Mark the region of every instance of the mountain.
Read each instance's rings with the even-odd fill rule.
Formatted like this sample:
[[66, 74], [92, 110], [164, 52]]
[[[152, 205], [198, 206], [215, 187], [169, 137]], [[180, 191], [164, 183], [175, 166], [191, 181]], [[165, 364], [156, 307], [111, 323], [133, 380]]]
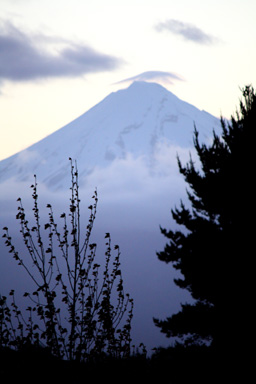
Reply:
[[73, 121], [42, 140], [22, 151], [0, 162], [0, 183], [12, 178], [18, 181], [30, 181], [32, 175], [37, 174], [38, 179], [51, 189], [58, 190], [69, 185], [69, 156], [77, 160], [79, 164], [80, 183], [84, 182], [87, 176], [93, 173], [96, 168], [106, 168], [115, 161], [126, 158], [130, 154], [135, 158], [141, 157], [152, 174], [158, 171], [156, 165], [160, 149], [162, 144], [185, 148], [192, 148], [192, 137], [195, 122], [203, 140], [211, 135], [212, 129], [219, 126], [219, 120], [208, 113], [200, 110], [181, 100], [173, 94], [158, 84], [143, 82], [135, 82], [126, 89], [112, 93], [91, 109]]
[[[169, 340], [154, 325], [152, 317], [163, 319], [180, 310], [180, 303], [192, 299], [187, 292], [178, 288], [173, 282], [173, 278], [180, 277], [174, 269], [158, 260], [155, 252], [163, 250], [166, 240], [160, 233], [159, 225], [166, 229], [173, 226], [170, 210], [181, 199], [186, 203], [186, 185], [178, 170], [176, 156], [178, 152], [183, 163], [191, 152], [194, 161], [193, 144], [194, 122], [200, 133], [201, 140], [205, 142], [212, 137], [212, 128], [218, 132], [220, 124], [218, 119], [181, 100], [160, 85], [152, 83], [135, 82], [128, 88], [111, 94], [98, 104], [80, 117], [39, 142], [9, 158], [0, 162], [0, 228], [8, 227], [17, 249], [22, 250], [24, 246], [20, 234], [19, 224], [15, 218], [17, 211], [17, 198], [21, 197], [30, 226], [34, 221], [30, 186], [34, 181], [33, 175], [37, 174], [39, 199], [42, 229], [49, 215], [46, 206], [50, 202], [57, 218], [64, 212], [68, 213], [69, 205], [70, 170], [69, 157], [77, 160], [80, 185], [81, 213], [83, 222], [82, 229], [86, 231], [88, 212], [87, 207], [91, 202], [90, 198], [96, 186], [98, 191], [99, 201], [92, 242], [97, 243], [97, 261], [101, 265], [105, 252], [105, 233], [109, 232], [114, 244], [119, 244], [121, 251], [121, 265], [125, 291], [130, 293], [134, 301], [134, 316], [132, 324], [132, 334], [133, 342], [137, 347], [142, 341], [148, 349], [171, 344]], [[10, 256], [3, 239], [0, 235], [0, 295], [14, 290], [21, 293], [21, 303], [23, 292], [32, 290], [29, 285], [28, 278]], [[24, 259], [31, 263], [29, 256], [24, 251]]]

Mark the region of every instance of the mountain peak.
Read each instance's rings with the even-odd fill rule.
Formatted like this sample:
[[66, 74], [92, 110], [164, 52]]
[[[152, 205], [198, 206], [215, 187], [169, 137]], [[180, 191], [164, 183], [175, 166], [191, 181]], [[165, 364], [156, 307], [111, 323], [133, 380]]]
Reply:
[[172, 96], [176, 96], [174, 94], [161, 85], [155, 82], [144, 81], [140, 80], [134, 80], [127, 88], [120, 90], [122, 91], [139, 93], [143, 92], [158, 93], [166, 93], [164, 92], [174, 95]]
[[140, 80], [136, 80], [131, 83], [131, 85], [126, 89], [143, 89], [147, 88], [148, 89], [152, 88], [153, 89], [159, 88], [166, 90], [163, 86], [155, 82], [144, 81]]
[[0, 162], [0, 182], [12, 178], [22, 181], [31, 180], [32, 175], [37, 174], [38, 179], [49, 187], [55, 189], [66, 187], [69, 183], [68, 161], [69, 157], [78, 160], [80, 175], [84, 179], [96, 169], [108, 167], [114, 162], [122, 161], [131, 155], [134, 159], [143, 157], [147, 168], [154, 172], [154, 167], [158, 160], [161, 144], [186, 148], [191, 147], [194, 123], [197, 125], [197, 129], [205, 135], [210, 135], [214, 126], [219, 125], [219, 120], [189, 104], [181, 100], [159, 84], [140, 81], [135, 81], [128, 88], [120, 90], [111, 94], [87, 112], [62, 128], [35, 144], [13, 156]]

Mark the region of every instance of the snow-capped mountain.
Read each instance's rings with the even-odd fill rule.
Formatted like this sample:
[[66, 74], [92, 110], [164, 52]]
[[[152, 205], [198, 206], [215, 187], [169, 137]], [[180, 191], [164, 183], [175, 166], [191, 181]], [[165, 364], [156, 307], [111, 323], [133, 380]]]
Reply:
[[206, 112], [202, 111], [183, 101], [157, 83], [135, 82], [126, 89], [112, 93], [94, 107], [73, 121], [37, 143], [22, 151], [0, 162], [0, 183], [11, 178], [17, 181], [29, 181], [35, 173], [39, 180], [53, 190], [57, 190], [69, 184], [69, 156], [77, 160], [79, 165], [80, 183], [97, 168], [105, 168], [118, 159], [124, 159], [131, 154], [134, 158], [143, 157], [144, 162], [152, 173], [157, 172], [157, 160], [162, 144], [185, 148], [192, 147], [192, 141], [194, 122], [201, 135], [201, 139], [206, 140], [211, 136], [212, 130], [219, 126], [219, 120]]
[[[176, 155], [178, 154], [183, 162], [193, 149], [193, 132], [195, 123], [203, 143], [212, 138], [213, 128], [218, 132], [220, 125], [219, 119], [181, 100], [160, 85], [152, 83], [135, 82], [128, 88], [111, 94], [100, 103], [78, 118], [64, 127], [23, 151], [0, 162], [0, 228], [8, 226], [18, 247], [22, 247], [18, 223], [15, 219], [17, 211], [16, 202], [18, 196], [22, 198], [29, 222], [33, 222], [33, 216], [30, 185], [35, 181], [33, 175], [37, 174], [42, 223], [47, 219], [46, 203], [51, 203], [56, 214], [68, 211], [70, 179], [70, 169], [69, 156], [77, 160], [80, 184], [80, 191], [82, 215], [85, 225], [88, 212], [87, 207], [91, 202], [90, 197], [96, 187], [99, 194], [99, 204], [93, 241], [98, 244], [98, 257], [104, 255], [104, 232], [110, 232], [114, 244], [119, 244], [122, 253], [121, 262], [125, 289], [134, 298], [135, 306], [132, 334], [134, 344], [139, 345], [142, 341], [149, 349], [161, 345], [169, 345], [169, 341], [154, 324], [152, 318], [163, 319], [178, 311], [181, 302], [190, 300], [189, 294], [177, 288], [172, 281], [176, 272], [157, 259], [156, 252], [162, 250], [166, 242], [159, 230], [159, 225], [168, 228], [172, 225], [170, 210], [173, 206], [186, 196], [186, 185], [178, 170]], [[27, 276], [22, 276], [19, 268], [11, 258], [0, 236], [1, 257], [0, 262], [0, 293], [9, 291], [14, 288], [18, 292], [23, 292], [27, 283]]]

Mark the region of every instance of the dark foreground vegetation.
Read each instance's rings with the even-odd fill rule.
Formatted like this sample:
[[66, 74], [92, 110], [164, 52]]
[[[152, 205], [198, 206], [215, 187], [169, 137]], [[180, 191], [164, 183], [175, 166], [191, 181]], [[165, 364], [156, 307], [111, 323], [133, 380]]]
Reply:
[[208, 347], [191, 346], [185, 348], [181, 345], [177, 345], [176, 347], [158, 350], [148, 359], [144, 354], [137, 354], [124, 358], [115, 358], [107, 356], [83, 363], [75, 361], [65, 361], [52, 356], [48, 351], [34, 347], [23, 347], [20, 351], [16, 351], [9, 349], [2, 349], [0, 353], [0, 376], [3, 383], [16, 383], [20, 382], [29, 383], [47, 383], [51, 384], [60, 383], [108, 383], [164, 383], [168, 384], [189, 383], [220, 383], [224, 373], [217, 371], [217, 363], [212, 349]]
[[[250, 382], [248, 378], [253, 372], [252, 336], [254, 332], [252, 299], [254, 275], [253, 263], [255, 218], [254, 211], [254, 182], [256, 110], [256, 94], [250, 85], [241, 90], [243, 97], [236, 115], [228, 123], [221, 119], [222, 135], [213, 134], [213, 139], [209, 146], [199, 143], [198, 133], [195, 128], [194, 144], [202, 167], [198, 171], [192, 159], [184, 168], [178, 159], [179, 169], [189, 186], [188, 193], [190, 207], [181, 206], [172, 210], [173, 219], [183, 228], [177, 231], [160, 229], [168, 240], [165, 249], [157, 254], [160, 260], [169, 263], [181, 273], [182, 277], [174, 281], [180, 288], [188, 290], [194, 299], [194, 304], [182, 304], [181, 311], [164, 320], [154, 319], [155, 324], [168, 337], [177, 341], [168, 348], [157, 348], [149, 357], [143, 344], [134, 351], [130, 334], [133, 311], [133, 300], [124, 292], [120, 261], [119, 246], [111, 246], [111, 236], [106, 232], [105, 266], [100, 276], [100, 265], [95, 261], [97, 245], [89, 242], [96, 212], [97, 192], [93, 196], [94, 204], [89, 207], [90, 215], [84, 241], [81, 237], [78, 174], [71, 161], [71, 171], [72, 183], [69, 215], [62, 213], [63, 233], [59, 231], [51, 205], [46, 206], [49, 210], [49, 220], [43, 227], [48, 237], [43, 237], [39, 214], [36, 181], [31, 187], [33, 191], [35, 225], [30, 228], [20, 198], [17, 217], [27, 252], [37, 272], [32, 274], [27, 263], [15, 248], [8, 228], [4, 228], [4, 238], [11, 255], [28, 273], [35, 285], [35, 291], [23, 293], [30, 305], [25, 308], [26, 315], [18, 307], [13, 289], [8, 296], [0, 296], [0, 382], [14, 383], [23, 381], [27, 383], [99, 383], [108, 381], [112, 383], [217, 383]], [[60, 296], [62, 305], [57, 301]]]

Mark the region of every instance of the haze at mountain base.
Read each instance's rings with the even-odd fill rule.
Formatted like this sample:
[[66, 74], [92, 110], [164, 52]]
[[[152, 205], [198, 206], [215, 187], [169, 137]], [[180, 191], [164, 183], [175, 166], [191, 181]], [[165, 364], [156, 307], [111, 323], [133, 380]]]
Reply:
[[[98, 211], [92, 239], [99, 244], [99, 258], [104, 252], [104, 234], [110, 232], [114, 244], [119, 244], [121, 249], [121, 267], [123, 272], [125, 290], [131, 294], [135, 302], [134, 318], [132, 323], [134, 343], [138, 345], [142, 341], [149, 349], [161, 345], [167, 345], [171, 342], [154, 326], [152, 317], [164, 318], [173, 312], [177, 312], [181, 301], [191, 300], [187, 294], [177, 289], [173, 283], [173, 278], [176, 273], [168, 266], [158, 261], [156, 254], [166, 242], [160, 233], [159, 226], [169, 228], [174, 224], [171, 218], [170, 209], [179, 204], [181, 198], [186, 202], [186, 186], [178, 171], [177, 160], [178, 154], [183, 163], [189, 160], [189, 154], [196, 161], [193, 145], [193, 132], [195, 123], [200, 134], [201, 141], [206, 142], [211, 139], [213, 129], [220, 130], [219, 119], [181, 100], [158, 84], [136, 82], [128, 88], [111, 94], [100, 103], [80, 117], [34, 145], [19, 153], [0, 162], [0, 216], [1, 228], [7, 225], [20, 248], [21, 242], [18, 223], [15, 219], [17, 206], [16, 199], [21, 196], [26, 212], [33, 211], [30, 185], [34, 183], [34, 174], [37, 175], [39, 199], [43, 225], [47, 219], [46, 203], [51, 203], [57, 218], [63, 212], [69, 212], [70, 184], [70, 156], [77, 164], [79, 173], [81, 205], [84, 224], [86, 229], [88, 214], [87, 206], [91, 204], [91, 197], [96, 187], [99, 195]], [[20, 274], [21, 270], [10, 257], [1, 237], [0, 293], [16, 287], [18, 292], [22, 292], [27, 282], [24, 274]], [[32, 214], [27, 217], [32, 221]]]

